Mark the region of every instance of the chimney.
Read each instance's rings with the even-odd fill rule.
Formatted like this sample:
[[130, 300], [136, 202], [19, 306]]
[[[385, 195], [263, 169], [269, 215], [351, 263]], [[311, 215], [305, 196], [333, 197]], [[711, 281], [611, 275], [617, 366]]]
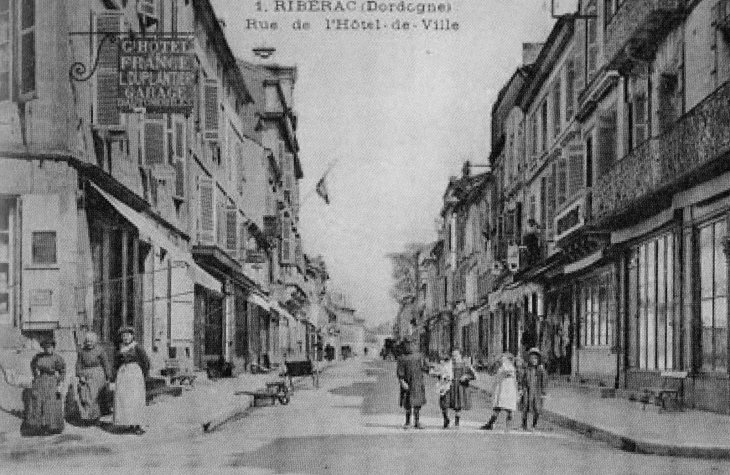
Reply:
[[522, 60], [522, 64], [525, 66], [532, 64], [535, 62], [541, 50], [544, 43], [523, 43]]

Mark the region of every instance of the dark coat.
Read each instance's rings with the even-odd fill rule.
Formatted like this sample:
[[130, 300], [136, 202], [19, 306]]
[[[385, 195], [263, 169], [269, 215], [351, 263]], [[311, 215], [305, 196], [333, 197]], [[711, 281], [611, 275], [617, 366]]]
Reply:
[[[469, 381], [476, 379], [476, 375], [470, 365], [463, 362], [457, 363], [453, 363], [453, 378], [451, 384], [451, 388], [447, 394], [447, 407], [456, 410], [471, 410], [471, 401], [469, 391]], [[462, 382], [464, 375], [468, 381]]]
[[397, 363], [397, 374], [399, 381], [404, 381], [408, 386], [407, 390], [401, 389], [400, 396], [400, 406], [409, 409], [413, 407], [421, 407], [426, 404], [425, 385], [423, 375], [423, 370], [426, 365], [424, 357], [418, 352], [414, 352], [409, 354], [405, 354], [399, 357]]
[[522, 392], [520, 403], [520, 409], [523, 411], [535, 411], [540, 412], [542, 409], [542, 397], [546, 394], [547, 382], [547, 373], [543, 365], [539, 364], [537, 367], [528, 366], [520, 372], [519, 383], [519, 387]]

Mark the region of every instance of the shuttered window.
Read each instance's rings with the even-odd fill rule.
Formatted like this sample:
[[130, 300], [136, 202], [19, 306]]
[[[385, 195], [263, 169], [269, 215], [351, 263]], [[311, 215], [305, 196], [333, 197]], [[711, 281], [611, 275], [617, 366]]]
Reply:
[[556, 137], [560, 134], [562, 123], [562, 116], [561, 109], [562, 105], [561, 96], [561, 85], [560, 76], [559, 74], [554, 85], [553, 84], [552, 99], [553, 123], [553, 136]]
[[165, 137], [165, 126], [163, 114], [146, 114], [144, 126], [144, 145], [145, 161], [148, 166], [161, 165], [165, 163], [164, 145]]
[[175, 122], [175, 153], [177, 157], [182, 158], [185, 156], [184, 151], [184, 143], [185, 139], [184, 130], [184, 124], [180, 122]]
[[[594, 18], [586, 20], [586, 58], [587, 74], [588, 80], [592, 79], [596, 72], [597, 68], [598, 45], [597, 40], [597, 19]], [[590, 0], [586, 8], [587, 14], [596, 14], [596, 0]]]
[[215, 229], [214, 224], [214, 184], [212, 178], [205, 176], [198, 177], [199, 195], [199, 219], [198, 238], [201, 243], [206, 244], [212, 244], [214, 241], [214, 233]]
[[570, 120], [574, 113], [575, 101], [575, 71], [574, 62], [572, 59], [568, 59], [566, 65], [566, 111], [565, 115], [566, 121], [570, 121]]
[[577, 101], [578, 97], [583, 90], [585, 86], [585, 78], [584, 63], [582, 54], [579, 53], [574, 56], [573, 61], [573, 66], [575, 81], [575, 103], [577, 108], [578, 103]]
[[20, 94], [25, 95], [34, 93], [36, 89], [36, 44], [35, 25], [36, 21], [35, 14], [35, 0], [21, 0], [21, 7], [20, 32]]
[[292, 262], [291, 255], [292, 257], [292, 242], [291, 223], [291, 219], [288, 213], [283, 215], [282, 219], [281, 240], [282, 245], [281, 250], [281, 262], [284, 264], [291, 264]]
[[547, 177], [546, 209], [547, 213], [545, 227], [548, 237], [552, 237], [554, 228], [553, 223], [555, 214], [556, 188], [556, 182], [557, 168], [556, 164], [553, 164], [552, 169], [552, 174]]
[[616, 111], [612, 110], [604, 113], [599, 116], [598, 127], [596, 166], [596, 176], [602, 176], [608, 172], [612, 167], [615, 160], [617, 139], [616, 134]]
[[562, 158], [558, 161], [557, 168], [557, 204], [560, 205], [564, 203], [567, 199], [567, 195], [568, 191], [567, 186], [567, 163], [566, 159]]
[[235, 206], [229, 204], [229, 205], [226, 211], [226, 250], [230, 252], [234, 256], [236, 253], [238, 248], [237, 235], [238, 231], [237, 224], [237, 218], [238, 212]]
[[[95, 75], [96, 82], [94, 120], [95, 124], [101, 126], [116, 126], [121, 124], [121, 115], [116, 103], [116, 99], [118, 92], [118, 48], [116, 44], [107, 40], [99, 51], [98, 68]], [[122, 15], [118, 13], [105, 13], [98, 15], [96, 22], [97, 33], [105, 32], [114, 33], [120, 33], [123, 19]], [[96, 41], [101, 41], [104, 35], [95, 35]]]
[[216, 202], [216, 242], [219, 248], [223, 249], [227, 249], [227, 235], [226, 231], [227, 217], [225, 199], [220, 191], [217, 191], [218, 196]]
[[241, 215], [240, 217], [239, 230], [238, 257], [240, 260], [244, 260], [246, 257], [246, 248], [248, 240], [248, 236], [247, 227], [245, 222], [245, 218]]
[[219, 119], [218, 88], [217, 82], [214, 80], [206, 80], [204, 88], [204, 111], [203, 109], [205, 130], [204, 136], [206, 140], [218, 140]]
[[175, 162], [175, 196], [179, 198], [185, 198], [185, 168], [184, 161], [180, 160]]
[[11, 76], [13, 56], [12, 45], [12, 37], [11, 4], [10, 0], [0, 1], [0, 101], [6, 101], [11, 99]]
[[570, 150], [570, 154], [568, 160], [568, 192], [570, 197], [580, 191], [583, 187], [584, 168], [583, 167], [583, 156], [579, 146], [578, 150]]
[[57, 263], [56, 238], [56, 232], [53, 231], [32, 232], [32, 263], [35, 265], [53, 265]]

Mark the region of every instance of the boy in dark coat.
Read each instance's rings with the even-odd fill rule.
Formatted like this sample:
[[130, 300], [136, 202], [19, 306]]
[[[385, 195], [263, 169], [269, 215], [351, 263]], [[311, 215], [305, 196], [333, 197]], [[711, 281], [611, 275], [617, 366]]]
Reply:
[[522, 394], [521, 399], [522, 421], [522, 426], [523, 430], [527, 430], [528, 413], [532, 410], [533, 416], [533, 429], [536, 426], [542, 406], [543, 399], [546, 394], [547, 380], [547, 373], [541, 361], [542, 357], [540, 350], [536, 348], [531, 348], [528, 352], [528, 366], [521, 371], [520, 383], [520, 387]]
[[423, 369], [425, 365], [424, 357], [418, 351], [414, 349], [411, 342], [405, 341], [403, 345], [403, 354], [398, 358], [397, 365], [397, 374], [400, 384], [400, 406], [404, 408], [406, 412], [406, 416], [404, 429], [410, 428], [411, 422], [411, 411], [413, 411], [414, 423], [414, 427], [418, 429], [424, 428], [419, 422], [420, 412], [420, 408], [426, 403], [425, 390], [425, 385], [423, 377]]

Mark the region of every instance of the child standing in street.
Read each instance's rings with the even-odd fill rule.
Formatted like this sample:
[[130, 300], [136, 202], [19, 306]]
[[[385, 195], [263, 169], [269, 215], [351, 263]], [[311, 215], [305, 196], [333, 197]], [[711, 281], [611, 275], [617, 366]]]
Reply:
[[517, 410], [517, 370], [514, 364], [514, 359], [512, 355], [508, 353], [504, 353], [501, 358], [501, 363], [496, 376], [496, 381], [493, 393], [493, 413], [488, 423], [481, 427], [482, 430], [492, 430], [495, 423], [501, 411], [505, 410], [507, 414], [506, 419], [506, 430], [511, 429], [512, 414]]
[[529, 411], [533, 413], [533, 422], [532, 424], [533, 430], [536, 425], [542, 408], [543, 399], [546, 394], [547, 374], [542, 362], [542, 356], [539, 348], [531, 348], [528, 352], [528, 366], [521, 372], [520, 383], [520, 387], [522, 394], [520, 403], [522, 414], [522, 430], [528, 430], [527, 420]]

